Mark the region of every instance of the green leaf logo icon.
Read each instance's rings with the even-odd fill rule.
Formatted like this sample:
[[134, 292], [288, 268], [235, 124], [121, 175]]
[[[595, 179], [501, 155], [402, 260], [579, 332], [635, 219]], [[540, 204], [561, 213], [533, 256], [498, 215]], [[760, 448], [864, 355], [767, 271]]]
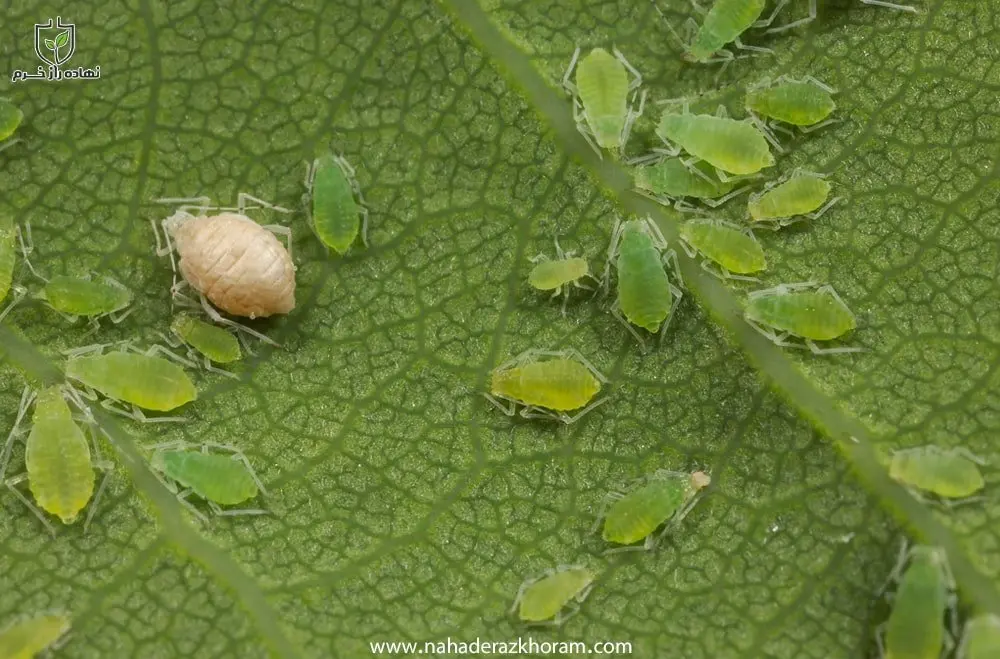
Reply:
[[46, 47], [50, 50], [55, 50], [56, 47], [54, 42], [50, 39], [45, 39], [44, 43]]
[[55, 40], [56, 47], [62, 47], [68, 44], [69, 38], [69, 31], [67, 30], [57, 36]]

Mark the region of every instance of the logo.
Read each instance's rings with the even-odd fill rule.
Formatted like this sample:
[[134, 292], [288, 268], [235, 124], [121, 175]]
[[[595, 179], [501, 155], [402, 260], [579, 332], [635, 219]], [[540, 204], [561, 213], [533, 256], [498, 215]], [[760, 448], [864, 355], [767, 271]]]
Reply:
[[62, 22], [61, 16], [57, 16], [54, 22], [50, 17], [47, 22], [34, 25], [34, 51], [37, 57], [48, 66], [37, 66], [37, 73], [31, 74], [22, 70], [14, 70], [11, 79], [12, 83], [31, 80], [39, 80], [58, 81], [78, 79], [97, 79], [101, 77], [100, 66], [86, 69], [79, 67], [75, 69], [65, 69], [61, 68], [72, 58], [76, 50], [76, 24]]

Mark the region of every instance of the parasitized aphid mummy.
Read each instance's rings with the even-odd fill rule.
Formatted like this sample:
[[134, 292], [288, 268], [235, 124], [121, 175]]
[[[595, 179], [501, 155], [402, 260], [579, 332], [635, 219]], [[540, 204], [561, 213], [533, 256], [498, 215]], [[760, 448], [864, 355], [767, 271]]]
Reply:
[[985, 464], [983, 460], [963, 448], [944, 449], [933, 445], [896, 450], [885, 460], [888, 464], [890, 477], [903, 484], [935, 495], [944, 499], [955, 499], [969, 497], [982, 489], [986, 485], [978, 466]]
[[70, 619], [64, 614], [57, 612], [48, 612], [36, 615], [20, 617], [4, 627], [0, 632], [0, 656], [4, 659], [31, 659], [46, 650], [53, 650], [61, 646], [65, 641], [64, 637], [70, 629]]
[[905, 542], [901, 549], [899, 560], [888, 581], [895, 581], [898, 585], [892, 602], [893, 606], [888, 620], [877, 628], [876, 639], [881, 657], [888, 659], [939, 659], [943, 648], [951, 649], [955, 643], [945, 628], [945, 614], [950, 609], [954, 610], [956, 602], [954, 580], [950, 572], [944, 550], [938, 547], [916, 546], [907, 552]]
[[800, 170], [795, 170], [788, 176], [775, 182], [767, 184], [763, 192], [752, 194], [748, 201], [748, 211], [755, 225], [778, 229], [806, 218], [816, 220], [843, 198], [837, 197], [827, 202], [832, 185], [824, 179], [826, 175]]
[[368, 213], [353, 167], [341, 156], [328, 154], [314, 160], [307, 168], [305, 183], [307, 191], [303, 199], [311, 209], [309, 223], [315, 234], [325, 246], [342, 255], [346, 253], [358, 236], [360, 223], [362, 240], [367, 248]]
[[680, 226], [680, 241], [687, 254], [693, 258], [699, 253], [706, 258], [701, 263], [703, 269], [717, 277], [756, 281], [757, 277], [745, 276], [766, 269], [766, 259], [762, 248], [750, 230], [720, 220], [706, 219], [698, 219], [686, 222]]
[[[223, 509], [219, 506], [237, 505], [257, 496], [258, 492], [266, 494], [264, 487], [244, 454], [233, 446], [213, 443], [202, 444], [200, 451], [188, 450], [192, 445], [181, 440], [152, 446], [154, 451], [149, 465], [165, 479], [167, 487], [177, 494], [179, 500], [197, 517], [207, 523], [206, 516], [186, 500], [192, 493], [204, 499], [215, 514], [224, 516], [268, 514], [264, 509]], [[209, 452], [209, 448], [226, 452], [231, 455], [222, 455]], [[184, 489], [180, 491], [172, 483], [177, 483]]]
[[[605, 402], [606, 398], [590, 402], [608, 380], [577, 350], [548, 351], [533, 349], [526, 351], [493, 370], [489, 395], [485, 394], [486, 398], [508, 416], [513, 416], [518, 405], [524, 406], [520, 413], [523, 418], [553, 418], [568, 424], [574, 422], [599, 405]], [[583, 407], [581, 411], [572, 416], [565, 413]], [[509, 405], [503, 405], [498, 398], [507, 401]], [[552, 357], [539, 361], [538, 357]]]
[[[775, 123], [781, 122], [797, 126], [801, 132], [807, 133], [839, 121], [828, 117], [837, 107], [831, 96], [837, 91], [810, 75], [799, 81], [782, 75], [772, 84], [768, 79], [749, 88], [745, 100], [745, 106], [752, 119], [775, 148], [780, 152], [784, 150], [770, 130], [777, 128], [785, 132], [789, 132]], [[760, 115], [771, 120], [769, 127], [759, 119]]]
[[[291, 229], [280, 225], [261, 226], [245, 215], [248, 201], [281, 212], [291, 211], [239, 192], [237, 209], [217, 208], [222, 214], [209, 216], [204, 215], [211, 207], [207, 198], [174, 199], [159, 199], [159, 203], [201, 202], [194, 205], [181, 205], [173, 215], [162, 221], [165, 246], [161, 242], [156, 223], [152, 222], [157, 244], [157, 255], [169, 255], [174, 273], [173, 298], [185, 300], [179, 291], [188, 284], [201, 296], [201, 305], [212, 320], [252, 335], [272, 345], [277, 345], [264, 335], [223, 317], [212, 305], [232, 315], [254, 318], [289, 313], [295, 306], [295, 268], [291, 253]], [[285, 235], [288, 245], [287, 250], [272, 234]], [[187, 213], [188, 209], [195, 209], [200, 213], [197, 217]], [[175, 248], [180, 260], [175, 264], [173, 253]], [[184, 282], [177, 282], [178, 266]]]
[[[632, 171], [635, 188], [647, 196], [668, 207], [672, 202], [677, 210], [687, 212], [698, 212], [699, 209], [684, 201], [685, 197], [697, 199], [714, 208], [751, 188], [747, 185], [736, 190], [736, 179], [721, 180], [716, 176], [714, 168], [706, 162], [700, 160], [690, 164], [677, 157], [665, 157], [661, 154], [654, 154], [652, 158], [660, 160], [651, 164], [635, 167]], [[650, 159], [645, 157], [636, 162]]]
[[[815, 282], [790, 283], [749, 293], [744, 319], [756, 330], [780, 347], [808, 348], [815, 354], [832, 354], [864, 351], [858, 347], [819, 348], [815, 342], [835, 339], [856, 328], [856, 318], [831, 285], [821, 285]], [[789, 336], [803, 339], [804, 344], [788, 341]]]
[[[531, 624], [543, 624], [557, 626], [579, 611], [578, 604], [582, 603], [591, 590], [595, 575], [585, 566], [561, 566], [554, 570], [549, 570], [539, 577], [526, 580], [519, 589], [510, 612], [517, 611], [519, 620]], [[563, 613], [564, 608], [573, 601], [577, 604], [568, 614]]]
[[[67, 378], [82, 384], [84, 396], [96, 400], [97, 396], [91, 390], [95, 390], [110, 399], [100, 404], [111, 412], [143, 422], [173, 422], [184, 421], [184, 417], [146, 417], [140, 408], [157, 411], [169, 411], [197, 399], [197, 389], [182, 367], [157, 355], [162, 355], [184, 364], [190, 363], [162, 346], [155, 345], [143, 352], [125, 343], [125, 350], [101, 354], [108, 344], [97, 344], [68, 351], [69, 358], [65, 370]], [[112, 400], [130, 404], [133, 411], [128, 412], [113, 405]]]
[[22, 122], [24, 117], [23, 112], [6, 98], [0, 98], [0, 152], [17, 143], [18, 139], [10, 139]]
[[[601, 148], [608, 148], [614, 157], [620, 157], [625, 147], [633, 123], [642, 113], [646, 96], [645, 91], [639, 96], [638, 88], [642, 82], [642, 76], [625, 58], [617, 48], [612, 49], [613, 55], [601, 48], [595, 48], [581, 60], [580, 55], [581, 49], [577, 46], [562, 81], [563, 86], [573, 99], [574, 119], [580, 132], [599, 156], [603, 157]], [[639, 110], [631, 109], [638, 95], [639, 99]], [[575, 84], [569, 80], [576, 69]], [[629, 72], [633, 77], [632, 82], [627, 81]], [[633, 94], [631, 100], [627, 99], [629, 92]]]
[[571, 286], [587, 290], [592, 290], [578, 282], [581, 278], [588, 277], [593, 279], [589, 272], [589, 266], [586, 259], [573, 256], [574, 252], [563, 252], [557, 238], [554, 239], [557, 257], [554, 261], [549, 259], [543, 254], [538, 255], [530, 260], [536, 264], [529, 274], [528, 280], [530, 285], [534, 288], [541, 291], [552, 291], [552, 298], [563, 294], [562, 314], [565, 315]]
[[634, 324], [652, 333], [660, 333], [661, 340], [676, 308], [683, 295], [680, 289], [671, 282], [664, 268], [665, 263], [671, 263], [679, 283], [681, 279], [675, 251], [667, 249], [667, 243], [659, 229], [650, 218], [622, 223], [618, 218], [613, 230], [604, 275], [604, 290], [608, 291], [611, 266], [617, 270], [617, 299], [612, 308], [612, 313], [622, 323], [645, 350], [645, 339], [631, 326]]
[[683, 150], [715, 167], [720, 180], [727, 181], [731, 178], [729, 174], [741, 176], [755, 174], [763, 169], [774, 165], [775, 161], [764, 135], [750, 120], [735, 120], [727, 117], [724, 106], [719, 106], [716, 115], [692, 114], [688, 111], [687, 102], [683, 100], [684, 106], [680, 113], [669, 110], [664, 112], [655, 132], [668, 147], [667, 153], [676, 156]]
[[[645, 479], [641, 479], [638, 485], [626, 494], [612, 493], [598, 516], [597, 526], [603, 521], [602, 537], [605, 541], [627, 546], [613, 549], [606, 553], [653, 549], [665, 535], [685, 517], [697, 502], [699, 493], [712, 482], [709, 475], [700, 471], [689, 473], [660, 470]], [[663, 533], [654, 536], [654, 531], [666, 523]], [[634, 544], [644, 540], [644, 544], [640, 546]]]
[[[803, 18], [769, 29], [764, 33], [777, 33], [801, 26], [811, 22], [817, 18], [817, 0], [809, 0], [809, 6], [807, 16]], [[918, 13], [918, 10], [913, 6], [894, 3], [883, 0], [859, 0], [863, 4], [913, 13]], [[781, 0], [780, 4], [787, 4], [788, 0]]]
[[1000, 616], [989, 613], [978, 615], [966, 624], [962, 639], [956, 654], [957, 659], [997, 659], [1000, 655]]
[[[102, 460], [90, 424], [91, 438], [94, 449], [93, 457], [86, 437], [75, 421], [59, 386], [54, 386], [41, 391], [36, 399], [27, 386], [24, 390], [14, 427], [8, 437], [0, 464], [0, 479], [6, 471], [13, 442], [19, 433], [19, 426], [32, 400], [36, 400], [31, 429], [25, 441], [25, 456], [26, 472], [6, 480], [5, 484], [32, 512], [54, 537], [56, 532], [41, 510], [58, 517], [65, 525], [74, 523], [94, 492], [94, 468], [105, 472], [84, 524], [85, 533], [95, 513], [113, 465]], [[15, 487], [26, 480], [40, 510]], [[90, 415], [85, 405], [76, 398], [76, 405], [86, 414]]]
[[181, 313], [174, 317], [170, 327], [173, 337], [161, 334], [162, 338], [174, 348], [186, 345], [190, 348], [188, 354], [190, 365], [194, 366], [197, 361], [194, 352], [200, 353], [205, 370], [234, 378], [239, 377], [232, 372], [214, 367], [211, 362], [228, 363], [240, 360], [242, 356], [239, 341], [232, 333], [222, 328], [205, 322], [189, 314]]

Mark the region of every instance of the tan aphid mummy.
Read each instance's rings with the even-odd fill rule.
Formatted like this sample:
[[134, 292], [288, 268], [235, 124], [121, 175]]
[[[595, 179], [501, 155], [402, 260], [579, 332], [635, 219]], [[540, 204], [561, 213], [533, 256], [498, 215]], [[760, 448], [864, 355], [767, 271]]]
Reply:
[[194, 217], [181, 212], [164, 222], [180, 258], [179, 268], [185, 280], [219, 309], [234, 315], [255, 318], [287, 313], [295, 307], [295, 266], [287, 250], [273, 234], [246, 216], [227, 212], [219, 215]]

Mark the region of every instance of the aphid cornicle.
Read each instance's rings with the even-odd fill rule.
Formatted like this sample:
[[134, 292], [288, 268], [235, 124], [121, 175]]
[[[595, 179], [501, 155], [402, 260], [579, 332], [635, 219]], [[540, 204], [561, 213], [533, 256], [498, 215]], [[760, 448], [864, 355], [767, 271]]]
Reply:
[[966, 624], [961, 643], [956, 654], [957, 659], [995, 659], [1000, 658], [1000, 616], [990, 613], [978, 615]]
[[611, 266], [615, 267], [617, 274], [617, 299], [611, 310], [645, 350], [645, 340], [631, 325], [636, 325], [662, 337], [683, 294], [680, 289], [671, 282], [664, 268], [666, 263], [672, 263], [676, 278], [681, 281], [675, 251], [667, 249], [667, 243], [659, 229], [650, 218], [623, 222], [618, 219], [613, 230], [604, 275], [604, 289], [608, 289]]
[[670, 205], [672, 201], [677, 210], [693, 212], [699, 209], [683, 201], [684, 196], [694, 198], [714, 208], [749, 189], [749, 185], [735, 190], [737, 182], [731, 179], [726, 181], [719, 180], [712, 166], [702, 160], [689, 165], [678, 157], [668, 157], [652, 164], [636, 167], [633, 171], [633, 179], [636, 189], [664, 205]]
[[805, 218], [816, 220], [843, 198], [837, 197], [827, 202], [832, 185], [825, 180], [825, 175], [795, 169], [789, 176], [768, 184], [763, 192], [752, 194], [748, 201], [748, 211], [752, 220], [759, 225], [778, 229]]
[[[213, 366], [211, 362], [230, 363], [242, 358], [239, 342], [231, 332], [203, 321], [189, 314], [182, 313], [175, 316], [170, 326], [171, 332], [175, 338], [171, 340], [168, 336], [162, 335], [164, 339], [174, 347], [185, 344], [201, 355], [204, 368], [208, 371], [236, 378], [234, 373]], [[194, 354], [189, 350], [188, 354], [194, 364]]]
[[0, 656], [4, 659], [31, 659], [45, 650], [55, 647], [57, 643], [70, 629], [70, 619], [61, 613], [51, 612], [28, 617], [22, 617], [13, 621], [0, 630]]
[[962, 498], [970, 496], [980, 490], [986, 485], [979, 468], [983, 461], [964, 448], [943, 449], [936, 446], [930, 445], [894, 451], [888, 460], [889, 474], [896, 481], [947, 499]]
[[[614, 55], [601, 48], [594, 48], [584, 59], [579, 59], [581, 49], [577, 47], [561, 83], [573, 98], [574, 119], [579, 130], [600, 156], [600, 148], [607, 148], [617, 157], [624, 149], [633, 123], [642, 113], [646, 96], [645, 92], [641, 93], [638, 110], [632, 110], [643, 77], [625, 58], [617, 48], [612, 49]], [[576, 74], [575, 85], [570, 80], [575, 68]], [[633, 77], [632, 83], [627, 80], [629, 72]], [[627, 99], [629, 92], [633, 93], [632, 100]]]
[[10, 139], [22, 122], [24, 117], [23, 112], [6, 98], [0, 98], [0, 153], [19, 141], [16, 139]]
[[307, 191], [304, 199], [310, 209], [309, 222], [314, 232], [324, 245], [343, 256], [358, 237], [360, 221], [362, 241], [367, 246], [368, 213], [353, 167], [341, 156], [328, 154], [314, 160], [307, 168], [305, 184]]
[[[170, 483], [175, 482], [186, 489], [178, 495], [179, 500], [202, 521], [207, 521], [206, 517], [185, 500], [189, 494], [193, 493], [205, 500], [215, 514], [224, 516], [268, 514], [264, 509], [222, 509], [220, 505], [236, 505], [255, 497], [259, 493], [267, 493], [245, 455], [233, 446], [211, 443], [202, 444], [200, 451], [187, 450], [192, 445], [182, 441], [176, 441], [154, 446], [150, 466]], [[228, 456], [208, 452], [209, 448], [229, 452]], [[176, 494], [177, 488], [171, 487]]]
[[[84, 525], [85, 532], [97, 508], [112, 465], [103, 461], [95, 451], [96, 459], [92, 455], [86, 436], [73, 419], [71, 411], [60, 387], [56, 386], [44, 390], [37, 396], [31, 429], [25, 441], [25, 458], [26, 472], [4, 482], [35, 515], [53, 536], [55, 531], [41, 511], [56, 515], [65, 525], [74, 523], [94, 492], [94, 467], [106, 472]], [[18, 432], [18, 427], [33, 397], [29, 388], [25, 388], [15, 424], [4, 448], [0, 477], [6, 470], [12, 443]], [[40, 510], [14, 487], [25, 480]]]
[[763, 250], [751, 231], [721, 220], [705, 219], [696, 219], [683, 223], [680, 228], [680, 241], [687, 254], [693, 258], [699, 253], [705, 257], [701, 264], [704, 269], [717, 277], [747, 280], [757, 280], [746, 275], [765, 270], [767, 266]]
[[[581, 354], [575, 348], [560, 351], [528, 350], [493, 370], [489, 395], [485, 397], [508, 416], [513, 416], [518, 405], [524, 405], [520, 415], [525, 418], [554, 418], [569, 424], [604, 402], [606, 398], [591, 402], [607, 379]], [[566, 412], [583, 407], [581, 411], [571, 417]], [[503, 405], [498, 398], [507, 401], [508, 405]], [[540, 361], [538, 357], [551, 357]]]
[[[856, 328], [856, 319], [831, 285], [821, 285], [814, 281], [790, 284], [782, 284], [772, 288], [756, 291], [749, 294], [743, 318], [756, 330], [780, 347], [807, 348], [816, 354], [832, 354], [864, 351], [858, 347], [819, 348], [814, 342], [835, 339]], [[803, 339], [804, 344], [788, 341], [789, 336]]]
[[118, 351], [101, 354], [105, 345], [98, 344], [72, 350], [65, 369], [66, 377], [78, 382], [88, 389], [96, 390], [110, 399], [131, 404], [132, 413], [119, 409], [108, 401], [103, 401], [101, 405], [115, 413], [145, 422], [183, 421], [183, 417], [146, 417], [139, 408], [157, 411], [170, 411], [197, 398], [197, 390], [183, 368], [157, 355], [162, 354], [177, 361], [186, 362], [162, 346], [153, 346], [143, 353], [127, 345], [127, 351]]
[[715, 167], [724, 181], [729, 179], [725, 174], [752, 175], [776, 163], [770, 151], [767, 139], [751, 120], [736, 120], [723, 116], [688, 113], [686, 105], [681, 114], [668, 110], [664, 112], [656, 130], [657, 135], [668, 145], [671, 155], [678, 155], [681, 149]]
[[951, 646], [952, 642], [945, 627], [945, 614], [955, 603], [954, 582], [949, 569], [945, 552], [939, 547], [915, 546], [907, 552], [904, 543], [899, 560], [889, 580], [899, 583], [892, 601], [892, 610], [888, 620], [880, 626], [876, 639], [882, 657], [886, 659], [938, 659], [946, 643]]
[[552, 297], [563, 294], [562, 312], [565, 316], [571, 286], [587, 290], [591, 290], [578, 282], [584, 277], [590, 277], [589, 266], [586, 259], [573, 256], [573, 252], [563, 252], [556, 237], [555, 242], [557, 258], [553, 260], [548, 259], [544, 254], [540, 254], [530, 260], [536, 264], [528, 275], [528, 282], [533, 288], [543, 291], [552, 291]]
[[[603, 520], [602, 538], [606, 541], [622, 545], [630, 545], [645, 540], [644, 545], [620, 547], [609, 551], [652, 550], [661, 538], [687, 515], [697, 502], [697, 495], [712, 482], [709, 475], [700, 471], [689, 473], [660, 470], [641, 481], [639, 485], [626, 494], [612, 493], [598, 518], [598, 525]], [[654, 531], [663, 524], [668, 524], [661, 535], [654, 535]]]
[[582, 603], [591, 590], [595, 575], [584, 566], [562, 566], [554, 570], [550, 570], [540, 577], [526, 580], [520, 587], [511, 609], [512, 613], [516, 610], [521, 621], [526, 623], [559, 625], [579, 610], [575, 609], [568, 614], [563, 615], [563, 609], [572, 601]]

